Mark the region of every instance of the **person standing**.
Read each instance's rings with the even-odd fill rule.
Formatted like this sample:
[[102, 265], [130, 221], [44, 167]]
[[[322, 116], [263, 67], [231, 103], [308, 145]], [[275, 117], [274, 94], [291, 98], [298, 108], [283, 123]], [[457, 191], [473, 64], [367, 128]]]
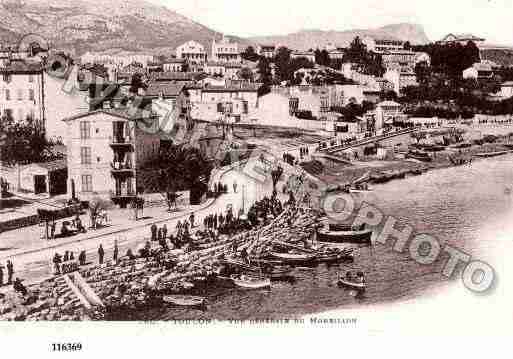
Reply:
[[3, 267], [4, 269], [3, 265], [0, 264], [0, 287], [3, 286], [3, 276], [4, 278]]
[[12, 284], [12, 279], [14, 272], [14, 268], [13, 264], [11, 260], [8, 260], [6, 265], [8, 274], [8, 280], [7, 284], [9, 285]]
[[168, 229], [167, 231], [167, 226], [165, 223], [162, 228], [163, 239], [165, 240], [167, 239], [167, 235]]
[[237, 185], [236, 181], [234, 181], [233, 186], [234, 193], [237, 193]]
[[99, 263], [101, 266], [103, 263], [104, 256], [105, 252], [104, 254], [104, 250], [101, 243], [98, 249]]
[[153, 223], [150, 229], [151, 231], [151, 239], [152, 241], [156, 241], [157, 239], [157, 230], [158, 230], [156, 225], [154, 224]]
[[114, 245], [113, 258], [114, 262], [118, 263], [118, 259], [119, 251], [118, 244], [117, 240], [115, 240]]
[[86, 259], [86, 250], [85, 252], [84, 250], [80, 252], [78, 259], [79, 259], [79, 263], [81, 266], [85, 265]]
[[54, 267], [54, 272], [56, 275], [60, 275], [61, 273], [60, 265], [61, 263], [61, 256], [57, 253], [56, 252], [53, 259]]
[[192, 228], [196, 225], [194, 224], [195, 218], [194, 213], [191, 213], [189, 217], [189, 220], [191, 228]]

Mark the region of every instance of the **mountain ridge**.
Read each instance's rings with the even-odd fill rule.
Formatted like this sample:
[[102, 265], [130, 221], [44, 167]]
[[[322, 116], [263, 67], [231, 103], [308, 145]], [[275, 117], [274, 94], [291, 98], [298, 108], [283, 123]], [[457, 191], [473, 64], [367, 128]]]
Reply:
[[[80, 55], [86, 52], [133, 52], [172, 55], [176, 47], [190, 39], [202, 43], [210, 53], [212, 38], [220, 39], [223, 35], [166, 7], [139, 0], [50, 0], [46, 1], [34, 0], [3, 0], [0, 4], [0, 41], [12, 43], [20, 40], [25, 34], [36, 33], [46, 39], [54, 49], [67, 51], [75, 55]], [[272, 42], [301, 50], [323, 46], [329, 42], [339, 45], [347, 45], [356, 35], [363, 36], [369, 34], [390, 36], [415, 43], [428, 41], [423, 29], [420, 25], [410, 24], [395, 24], [376, 29], [340, 31], [306, 30], [292, 34], [278, 36], [243, 38], [229, 35], [243, 46]]]

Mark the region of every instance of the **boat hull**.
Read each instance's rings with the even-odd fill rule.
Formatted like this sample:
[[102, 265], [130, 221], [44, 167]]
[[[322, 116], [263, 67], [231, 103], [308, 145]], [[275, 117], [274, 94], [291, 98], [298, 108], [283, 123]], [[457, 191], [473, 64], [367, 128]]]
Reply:
[[366, 289], [366, 284], [364, 283], [357, 283], [346, 281], [342, 279], [339, 279], [337, 283], [338, 286], [340, 287], [352, 289], [359, 291], [365, 291]]
[[282, 253], [271, 252], [270, 254], [272, 258], [279, 260], [281, 263], [294, 264], [302, 264], [309, 263], [313, 262], [316, 258], [316, 255], [293, 255]]
[[244, 280], [236, 278], [232, 278], [233, 283], [238, 287], [244, 289], [252, 290], [261, 289], [270, 289], [271, 285], [271, 283], [270, 279], [254, 280]]
[[339, 231], [319, 230], [317, 233], [317, 241], [324, 243], [341, 243], [364, 244], [371, 244], [372, 230], [350, 231]]
[[163, 301], [167, 303], [175, 306], [188, 307], [195, 307], [204, 306], [205, 304], [205, 298], [193, 296], [175, 295], [168, 295], [170, 296], [165, 296], [163, 297]]

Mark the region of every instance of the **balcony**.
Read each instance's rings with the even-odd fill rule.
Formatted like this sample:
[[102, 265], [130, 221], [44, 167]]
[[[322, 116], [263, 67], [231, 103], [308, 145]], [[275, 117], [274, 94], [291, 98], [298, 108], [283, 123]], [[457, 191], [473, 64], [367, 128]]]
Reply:
[[134, 175], [135, 168], [129, 163], [119, 162], [112, 162], [111, 165], [111, 171], [112, 175], [116, 176], [129, 177], [133, 177]]

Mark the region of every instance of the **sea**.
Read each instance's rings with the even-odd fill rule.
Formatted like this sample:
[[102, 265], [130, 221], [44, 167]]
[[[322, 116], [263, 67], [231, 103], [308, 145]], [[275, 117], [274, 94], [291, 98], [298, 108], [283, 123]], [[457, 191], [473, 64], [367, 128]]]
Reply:
[[[166, 305], [155, 306], [122, 315], [116, 320], [174, 320], [197, 319], [236, 320], [298, 318], [303, 316], [346, 308], [355, 308], [387, 303], [392, 304], [436, 294], [440, 296], [459, 280], [461, 268], [449, 279], [440, 274], [449, 256], [443, 254], [431, 265], [422, 265], [411, 259], [409, 252], [398, 253], [388, 244], [375, 243], [371, 246], [359, 248], [354, 263], [345, 263], [329, 266], [324, 264], [311, 268], [296, 268], [290, 280], [273, 282], [271, 290], [257, 291], [246, 291], [226, 285], [206, 285], [195, 293], [207, 297], [208, 305], [203, 309], [189, 309], [173, 308]], [[424, 174], [373, 186], [373, 192], [365, 194], [354, 194], [358, 200], [364, 201], [378, 208], [387, 216], [393, 216], [397, 221], [399, 227], [406, 224], [412, 227], [415, 233], [425, 233], [437, 238], [442, 247], [448, 244], [470, 255], [475, 259], [485, 260], [493, 266], [493, 253], [500, 252], [505, 240], [512, 240], [513, 194], [507, 189], [513, 189], [513, 154], [477, 161], [470, 165], [433, 170]], [[339, 288], [336, 284], [338, 275], [347, 271], [362, 271], [366, 274], [367, 290], [363, 295]]]

